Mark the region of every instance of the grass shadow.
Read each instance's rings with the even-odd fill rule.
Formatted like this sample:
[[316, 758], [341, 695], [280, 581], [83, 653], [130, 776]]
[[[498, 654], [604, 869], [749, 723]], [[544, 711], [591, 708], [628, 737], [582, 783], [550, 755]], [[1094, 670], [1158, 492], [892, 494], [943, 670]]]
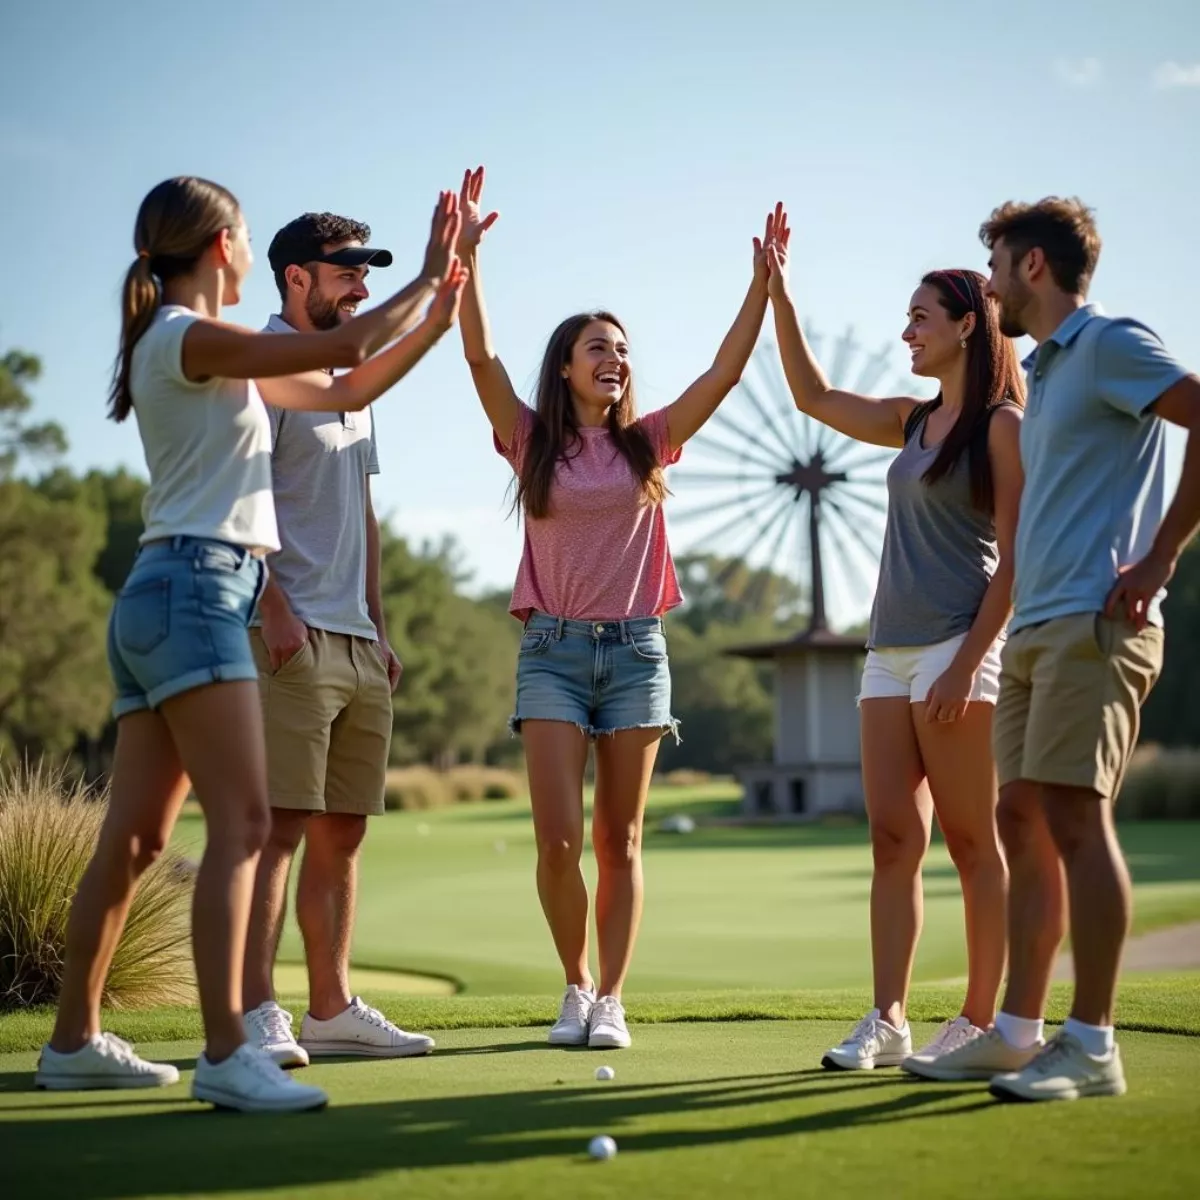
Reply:
[[6, 1154], [6, 1173], [16, 1195], [79, 1197], [84, 1172], [92, 1200], [174, 1195], [214, 1195], [259, 1187], [277, 1190], [323, 1184], [352, 1184], [392, 1170], [420, 1171], [450, 1166], [498, 1165], [550, 1158], [583, 1161], [590, 1135], [601, 1130], [616, 1136], [623, 1155], [701, 1145], [734, 1144], [791, 1135], [970, 1112], [995, 1105], [986, 1099], [962, 1106], [963, 1090], [948, 1087], [914, 1088], [898, 1077], [853, 1078], [816, 1070], [676, 1083], [610, 1085], [389, 1100], [375, 1103], [339, 1104], [310, 1116], [215, 1116], [203, 1108], [142, 1114], [123, 1106], [109, 1118], [97, 1113], [22, 1123], [19, 1147]]

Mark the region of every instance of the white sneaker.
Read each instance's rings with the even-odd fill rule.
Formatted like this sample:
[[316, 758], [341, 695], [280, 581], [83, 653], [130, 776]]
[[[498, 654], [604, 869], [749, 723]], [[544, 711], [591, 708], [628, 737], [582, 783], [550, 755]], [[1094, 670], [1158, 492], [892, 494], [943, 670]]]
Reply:
[[220, 1108], [246, 1112], [292, 1112], [323, 1108], [327, 1103], [327, 1095], [322, 1089], [294, 1081], [263, 1051], [244, 1043], [231, 1055], [214, 1066], [202, 1052], [197, 1061], [192, 1086], [192, 1098], [211, 1103]]
[[628, 1048], [631, 1044], [631, 1038], [626, 1024], [624, 1010], [619, 1000], [615, 996], [607, 995], [598, 998], [591, 1012], [589, 1024], [588, 1047], [605, 1049]]
[[986, 1036], [986, 1031], [972, 1024], [966, 1016], [960, 1016], [943, 1024], [932, 1041], [919, 1051], [904, 1060], [902, 1066], [907, 1070], [911, 1064], [921, 1064], [928, 1063], [975, 1040]]
[[435, 1047], [435, 1040], [425, 1035], [408, 1033], [391, 1022], [379, 1011], [366, 1005], [359, 996], [354, 996], [348, 1008], [333, 1018], [321, 1021], [306, 1013], [302, 1021], [299, 1044], [311, 1057], [330, 1056], [354, 1056], [396, 1058], [429, 1054]]
[[854, 1028], [850, 1035], [841, 1043], [828, 1051], [822, 1059], [822, 1066], [828, 1069], [863, 1070], [900, 1065], [912, 1052], [910, 1029], [906, 1021], [904, 1029], [898, 1029], [882, 1018], [879, 1009], [872, 1009]]
[[247, 1040], [251, 1045], [267, 1054], [281, 1068], [305, 1067], [309, 1064], [309, 1055], [296, 1041], [292, 1032], [292, 1014], [283, 1009], [273, 1000], [268, 1000], [244, 1015], [243, 1021]]
[[94, 1034], [79, 1050], [68, 1053], [57, 1052], [47, 1044], [42, 1048], [35, 1077], [35, 1087], [50, 1090], [126, 1089], [168, 1086], [179, 1082], [179, 1072], [173, 1065], [152, 1063], [139, 1057], [130, 1044], [110, 1033]]
[[594, 991], [582, 989], [572, 983], [566, 989], [557, 1021], [549, 1032], [548, 1040], [551, 1045], [584, 1045], [588, 1043], [590, 1015], [597, 1000]]
[[981, 1036], [973, 1036], [934, 1058], [912, 1056], [902, 1064], [905, 1071], [924, 1078], [945, 1082], [959, 1082], [988, 1080], [1001, 1073], [1021, 1070], [1043, 1049], [1040, 1042], [1026, 1049], [1014, 1048], [994, 1026]]
[[1087, 1053], [1080, 1041], [1071, 1034], [1060, 1031], [1022, 1070], [998, 1075], [992, 1079], [989, 1090], [996, 1099], [1012, 1101], [1074, 1100], [1087, 1097], [1124, 1095], [1127, 1089], [1119, 1049], [1116, 1045], [1107, 1055], [1099, 1057]]

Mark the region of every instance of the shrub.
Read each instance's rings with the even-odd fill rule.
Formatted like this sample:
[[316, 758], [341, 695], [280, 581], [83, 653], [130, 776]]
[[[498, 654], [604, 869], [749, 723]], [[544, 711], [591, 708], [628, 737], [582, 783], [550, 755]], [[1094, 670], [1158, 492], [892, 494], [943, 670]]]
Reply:
[[427, 810], [452, 804], [454, 798], [443, 774], [430, 767], [422, 766], [404, 767], [388, 770], [385, 786], [385, 811]]
[[705, 785], [711, 782], [713, 777], [710, 772], [688, 768], [677, 768], [664, 773], [657, 782], [666, 787], [695, 787]]
[[451, 769], [447, 774], [447, 782], [457, 802], [468, 802], [486, 800], [505, 800], [518, 798], [526, 794], [529, 789], [525, 772], [472, 765], [464, 765]]
[[1200, 749], [1166, 749], [1153, 745], [1138, 747], [1132, 759], [1116, 805], [1116, 816], [1122, 820], [1165, 820], [1200, 819]]
[[[72, 899], [95, 846], [107, 807], [107, 793], [93, 791], [58, 772], [28, 768], [0, 773], [0, 1010], [50, 1003], [57, 999], [61, 981], [67, 920]], [[143, 876], [131, 905], [124, 932], [116, 950], [103, 995], [105, 1006], [126, 1008], [188, 1003], [194, 999], [194, 977], [190, 949], [190, 873], [182, 857], [167, 851]]]

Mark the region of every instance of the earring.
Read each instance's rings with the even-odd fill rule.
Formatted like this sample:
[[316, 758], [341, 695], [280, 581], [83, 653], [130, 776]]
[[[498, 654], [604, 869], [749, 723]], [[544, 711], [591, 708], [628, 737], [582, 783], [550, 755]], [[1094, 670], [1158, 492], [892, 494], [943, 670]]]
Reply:
[[967, 349], [967, 341], [965, 337], [960, 340], [960, 345], [963, 349]]

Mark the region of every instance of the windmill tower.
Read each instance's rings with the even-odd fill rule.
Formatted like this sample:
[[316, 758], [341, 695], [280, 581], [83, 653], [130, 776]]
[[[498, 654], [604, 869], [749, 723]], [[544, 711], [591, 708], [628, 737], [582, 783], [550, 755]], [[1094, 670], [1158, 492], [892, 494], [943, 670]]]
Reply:
[[[746, 814], [800, 819], [863, 809], [857, 699], [866, 638], [837, 632], [829, 624], [832, 610], [840, 626], [864, 623], [874, 591], [887, 508], [884, 471], [897, 452], [855, 443], [796, 410], [774, 347], [765, 345], [756, 352], [741, 383], [712, 418], [706, 431], [692, 440], [704, 465], [672, 471], [671, 484], [679, 505], [672, 524], [684, 527], [686, 549], [717, 555], [726, 562], [717, 579], [727, 583], [737, 571], [752, 589], [770, 574], [790, 576], [807, 594], [808, 622], [802, 633], [782, 641], [730, 648], [726, 654], [776, 663], [773, 760], [769, 763], [747, 764], [739, 770]], [[849, 329], [835, 344], [830, 375], [833, 385], [864, 394], [912, 394], [912, 378], [891, 379], [884, 390], [878, 386], [889, 373], [889, 350], [882, 349], [853, 370], [861, 348]], [[818, 355], [820, 338], [809, 336]]]

